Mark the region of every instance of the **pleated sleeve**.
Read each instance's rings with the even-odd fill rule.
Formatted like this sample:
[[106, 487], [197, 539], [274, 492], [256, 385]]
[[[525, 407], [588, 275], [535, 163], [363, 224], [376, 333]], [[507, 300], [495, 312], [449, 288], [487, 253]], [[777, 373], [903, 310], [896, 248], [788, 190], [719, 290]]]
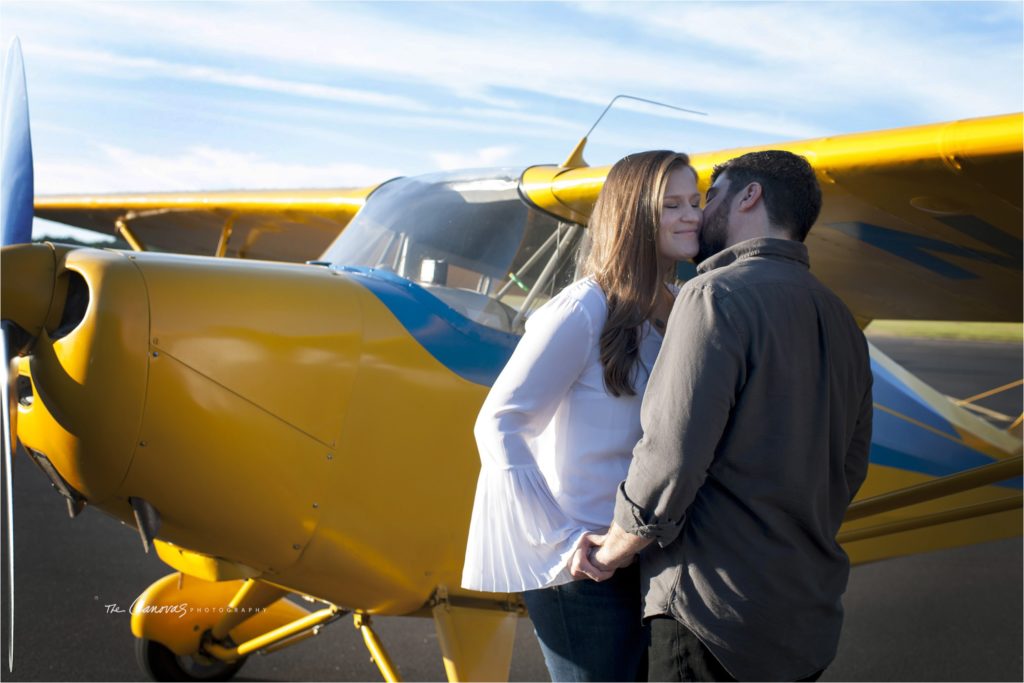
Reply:
[[481, 466], [467, 547], [462, 583], [464, 588], [495, 592], [516, 592], [567, 582], [566, 564], [585, 530], [565, 514], [558, 504], [538, 464], [537, 438], [550, 424], [555, 413], [585, 367], [597, 338], [592, 317], [581, 302], [570, 296], [558, 296], [531, 316], [524, 334], [512, 356], [494, 384], [478, 416], [474, 431], [481, 460]]

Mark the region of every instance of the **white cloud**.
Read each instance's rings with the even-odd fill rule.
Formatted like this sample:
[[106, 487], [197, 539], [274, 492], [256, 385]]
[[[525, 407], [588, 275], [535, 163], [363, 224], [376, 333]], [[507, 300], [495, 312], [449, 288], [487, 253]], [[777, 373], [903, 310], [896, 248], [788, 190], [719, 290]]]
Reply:
[[[89, 18], [100, 17], [126, 34], [161, 27], [156, 39], [199, 58], [227, 57], [239, 62], [289, 64], [335, 74], [342, 82], [365, 77], [389, 80], [396, 91], [410, 84], [445, 89], [454, 95], [498, 109], [523, 109], [501, 90], [523, 91], [601, 106], [619, 92], [649, 95], [712, 110], [726, 123], [740, 118], [738, 108], [786, 109], [780, 128], [766, 122], [744, 125], [780, 139], [820, 128], [830, 109], [892, 106], [919, 113], [930, 120], [1000, 112], [1019, 108], [1020, 86], [1008, 87], [1014, 76], [992, 65], [1007, 62], [1001, 46], [957, 38], [953, 27], [915, 26], [915, 11], [871, 3], [651, 3], [578, 3], [562, 9], [608, 20], [604, 24], [639, 27], [654, 40], [602, 37], [575, 26], [522, 19], [533, 16], [526, 9], [514, 20], [497, 18], [513, 12], [508, 5], [483, 6], [470, 18], [453, 16], [438, 5], [291, 3], [286, 14], [278, 3], [191, 4], [189, 13], [170, 5], [90, 3]], [[247, 76], [204, 67], [184, 68], [183, 76], [324, 98], [351, 99], [360, 93], [326, 84], [280, 81], [264, 76]], [[433, 20], [421, 20], [433, 8]]]
[[497, 166], [508, 160], [516, 150], [511, 147], [493, 146], [476, 150], [475, 153], [468, 154], [437, 152], [431, 155], [438, 167], [442, 170], [453, 170], [463, 168], [471, 168]]
[[[668, 3], [644, 6], [620, 3], [583, 3], [580, 8], [589, 13], [635, 25], [657, 39], [690, 43], [709, 53], [720, 67], [732, 64], [734, 73], [723, 79], [738, 93], [764, 94], [756, 80], [786, 96], [800, 96], [804, 102], [863, 107], [882, 101], [901, 103], [928, 114], [950, 117], [1008, 112], [1020, 108], [1021, 61], [1019, 32], [1016, 45], [979, 40], [976, 34], [958, 35], [956, 26], [942, 25], [941, 20], [921, 21], [928, 14], [914, 11], [914, 3], [894, 3], [892, 11], [877, 3], [734, 3]], [[702, 78], [722, 78], [721, 68], [710, 74], [701, 73]], [[1010, 8], [1007, 15], [1017, 14], [1015, 24], [1020, 25], [1019, 9]], [[978, 3], [973, 6], [992, 10], [991, 3]], [[1006, 48], [1017, 53], [1007, 60]], [[1009, 71], [994, 66], [1017, 66]]]
[[[780, 91], [794, 88], [702, 58], [695, 46], [618, 43], [565, 31], [566, 27], [496, 23], [481, 32], [455, 26], [438, 27], [407, 23], [397, 11], [382, 19], [359, 5], [299, 4], [282, 17], [279, 5], [263, 3], [247, 6], [243, 14], [236, 5], [197, 5], [202, 11], [184, 13], [157, 4], [111, 5], [99, 3], [95, 11], [128, 32], [161, 26], [160, 40], [197, 58], [218, 55], [237, 61], [262, 62], [266, 60], [335, 73], [342, 79], [367, 78], [388, 79], [379, 89], [430, 86], [499, 109], [515, 102], [511, 97], [495, 95], [498, 90], [515, 90], [603, 107], [614, 94], [628, 92], [670, 99], [687, 98], [689, 104], [744, 93], [747, 98], [776, 96]], [[229, 79], [233, 76], [195, 66], [184, 71], [184, 76]], [[156, 70], [161, 66], [143, 60], [142, 67]], [[271, 55], [266, 45], [283, 46]], [[131, 56], [121, 60], [130, 66]], [[772, 131], [778, 137], [787, 131]]]
[[61, 48], [36, 43], [34, 47], [35, 54], [64, 61], [72, 68], [95, 72], [100, 71], [112, 77], [134, 79], [157, 76], [181, 80], [305, 97], [329, 101], [416, 111], [426, 110], [425, 105], [409, 97], [332, 86], [311, 82], [277, 79], [250, 73], [241, 73], [213, 67], [192, 65], [149, 58], [127, 56], [101, 51]]
[[307, 165], [272, 161], [255, 154], [199, 146], [189, 148], [176, 156], [160, 156], [109, 145], [101, 145], [101, 157], [96, 161], [43, 161], [36, 164], [36, 191], [40, 194], [103, 192], [184, 191], [235, 189], [252, 189], [350, 187], [370, 185], [402, 174], [394, 169], [355, 163], [336, 163], [321, 165]]

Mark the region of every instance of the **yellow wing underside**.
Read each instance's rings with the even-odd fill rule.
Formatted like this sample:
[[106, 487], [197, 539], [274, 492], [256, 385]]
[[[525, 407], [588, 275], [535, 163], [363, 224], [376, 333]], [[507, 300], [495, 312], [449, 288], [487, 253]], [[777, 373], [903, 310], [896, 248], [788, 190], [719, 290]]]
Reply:
[[301, 262], [317, 258], [343, 229], [365, 202], [377, 185], [363, 188], [341, 189], [294, 190], [46, 196], [35, 198], [35, 212], [38, 217], [136, 241], [145, 249], [197, 255], [215, 255], [280, 261]]

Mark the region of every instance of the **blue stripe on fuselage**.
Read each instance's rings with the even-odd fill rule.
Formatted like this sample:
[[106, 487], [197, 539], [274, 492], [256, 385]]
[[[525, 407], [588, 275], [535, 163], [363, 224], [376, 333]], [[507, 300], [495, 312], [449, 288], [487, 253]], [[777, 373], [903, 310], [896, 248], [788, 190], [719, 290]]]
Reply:
[[469, 381], [490, 387], [507, 362], [519, 340], [518, 336], [498, 331], [470, 320], [455, 311], [417, 284], [388, 271], [353, 267], [341, 267], [336, 270], [354, 275], [357, 282], [369, 289], [392, 313], [411, 335], [436, 359], [457, 375]]

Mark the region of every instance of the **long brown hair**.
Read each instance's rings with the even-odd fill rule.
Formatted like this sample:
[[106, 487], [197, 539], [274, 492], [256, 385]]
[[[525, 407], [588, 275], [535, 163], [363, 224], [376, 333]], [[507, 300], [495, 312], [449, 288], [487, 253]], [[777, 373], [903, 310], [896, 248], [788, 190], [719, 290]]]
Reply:
[[605, 293], [608, 304], [608, 316], [600, 338], [600, 353], [606, 388], [614, 396], [635, 395], [634, 380], [639, 348], [639, 327], [653, 312], [661, 286], [675, 274], [659, 272], [657, 237], [662, 211], [662, 203], [669, 174], [678, 168], [690, 166], [687, 154], [664, 150], [629, 155], [615, 164], [610, 170], [592, 212], [587, 237], [589, 244], [581, 251], [580, 273], [595, 279]]

